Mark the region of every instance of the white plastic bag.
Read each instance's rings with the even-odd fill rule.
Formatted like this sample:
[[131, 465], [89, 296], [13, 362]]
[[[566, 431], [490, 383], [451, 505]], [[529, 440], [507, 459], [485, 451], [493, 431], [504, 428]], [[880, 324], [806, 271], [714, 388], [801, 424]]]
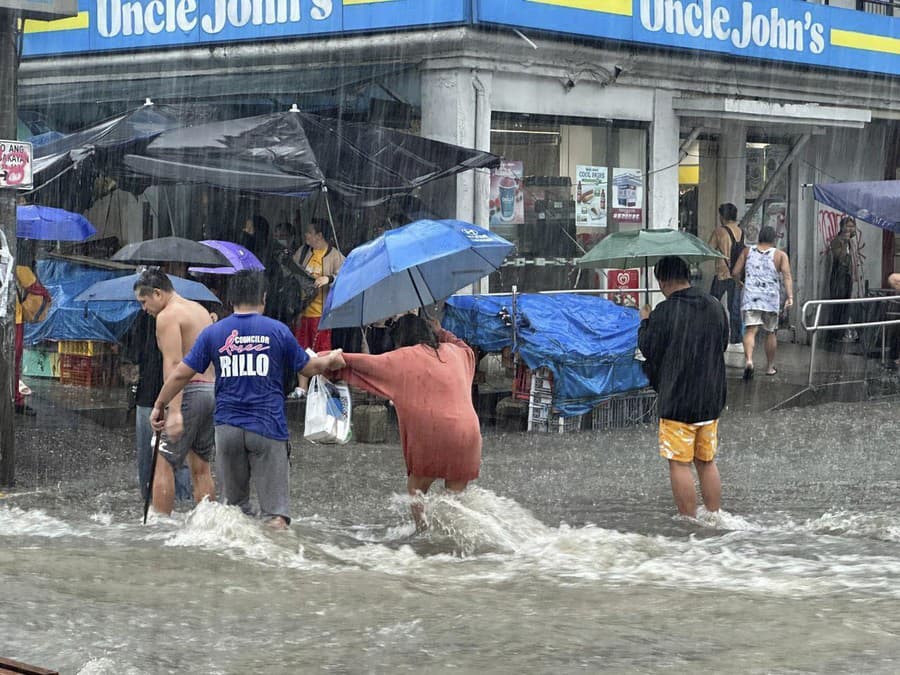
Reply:
[[351, 400], [349, 388], [345, 383], [334, 384], [322, 375], [316, 375], [310, 380], [307, 395], [304, 436], [308, 440], [320, 443], [333, 443], [344, 444], [349, 441], [351, 434]]

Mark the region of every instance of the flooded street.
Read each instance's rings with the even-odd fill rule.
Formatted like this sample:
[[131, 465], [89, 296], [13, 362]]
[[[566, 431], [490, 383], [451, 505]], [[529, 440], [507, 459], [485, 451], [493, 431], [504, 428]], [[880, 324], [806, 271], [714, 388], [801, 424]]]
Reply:
[[0, 654], [68, 673], [425, 672], [843, 672], [894, 673], [900, 660], [900, 518], [895, 510], [900, 473], [893, 451], [897, 438], [896, 402], [827, 405], [765, 414], [727, 413], [721, 424], [724, 515], [695, 522], [675, 518], [665, 463], [656, 456], [652, 428], [549, 437], [521, 434], [486, 434], [482, 478], [459, 500], [436, 493], [428, 499], [431, 532], [415, 537], [402, 489], [402, 458], [396, 445], [317, 446], [295, 443], [292, 490], [296, 520], [288, 533], [269, 532], [234, 508], [207, 503], [143, 527], [130, 462], [103, 460], [76, 479], [23, 485], [0, 499]]

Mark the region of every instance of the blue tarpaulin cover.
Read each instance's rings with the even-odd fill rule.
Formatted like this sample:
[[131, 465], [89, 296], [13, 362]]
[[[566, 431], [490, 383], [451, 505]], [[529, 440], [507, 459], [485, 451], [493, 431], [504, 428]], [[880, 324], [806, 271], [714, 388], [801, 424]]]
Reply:
[[886, 180], [882, 181], [818, 184], [814, 185], [814, 199], [834, 209], [881, 228], [896, 233], [900, 233], [900, 180]]
[[96, 282], [130, 273], [97, 269], [62, 260], [44, 259], [37, 262], [37, 276], [52, 296], [52, 303], [46, 319], [39, 323], [25, 324], [25, 344], [30, 345], [46, 340], [100, 341], [115, 342], [127, 331], [140, 310], [140, 306], [135, 302], [75, 302], [75, 297]]
[[[571, 294], [523, 294], [516, 297], [516, 350], [529, 369], [548, 367], [554, 375], [553, 405], [564, 417], [590, 412], [595, 405], [611, 395], [647, 387], [648, 383], [639, 362], [634, 359], [640, 320], [638, 310], [620, 306], [601, 298]], [[447, 300], [442, 325], [468, 343], [487, 352], [494, 352], [513, 345], [512, 327], [502, 314], [512, 314], [512, 296], [456, 295]]]

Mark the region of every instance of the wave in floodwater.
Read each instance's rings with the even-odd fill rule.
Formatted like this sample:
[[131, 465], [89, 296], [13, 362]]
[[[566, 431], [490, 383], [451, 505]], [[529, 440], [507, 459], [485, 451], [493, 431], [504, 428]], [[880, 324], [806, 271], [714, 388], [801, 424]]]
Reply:
[[204, 501], [186, 515], [152, 518], [149, 526], [116, 522], [108, 513], [92, 514], [75, 526], [43, 511], [0, 505], [0, 542], [12, 540], [14, 546], [28, 545], [29, 540], [82, 537], [211, 552], [250, 564], [281, 568], [326, 571], [364, 570], [395, 576], [407, 576], [421, 582], [495, 582], [535, 578], [566, 584], [597, 583], [714, 589], [786, 596], [815, 596], [844, 591], [883, 597], [900, 597], [900, 558], [894, 545], [900, 542], [900, 515], [885, 513], [828, 512], [817, 518], [798, 522], [780, 513], [759, 516], [701, 512], [696, 519], [682, 519], [695, 534], [679, 537], [622, 532], [593, 525], [578, 527], [545, 525], [515, 501], [474, 486], [461, 495], [437, 492], [424, 498], [429, 530], [416, 536], [409, 514], [410, 498], [396, 496], [390, 501], [397, 517], [392, 525], [340, 525], [317, 518], [297, 520], [288, 532], [271, 531], [259, 521], [247, 517], [237, 508]]

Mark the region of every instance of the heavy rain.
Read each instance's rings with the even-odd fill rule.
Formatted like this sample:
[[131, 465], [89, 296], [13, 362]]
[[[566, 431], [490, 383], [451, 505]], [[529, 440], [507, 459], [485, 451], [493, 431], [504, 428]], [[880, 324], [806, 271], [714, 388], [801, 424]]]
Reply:
[[165, 2], [0, 0], [0, 480], [0, 673], [560, 672], [895, 673], [900, 667], [900, 517], [897, 513], [900, 337], [900, 94], [900, 4], [889, 0], [308, 0]]

